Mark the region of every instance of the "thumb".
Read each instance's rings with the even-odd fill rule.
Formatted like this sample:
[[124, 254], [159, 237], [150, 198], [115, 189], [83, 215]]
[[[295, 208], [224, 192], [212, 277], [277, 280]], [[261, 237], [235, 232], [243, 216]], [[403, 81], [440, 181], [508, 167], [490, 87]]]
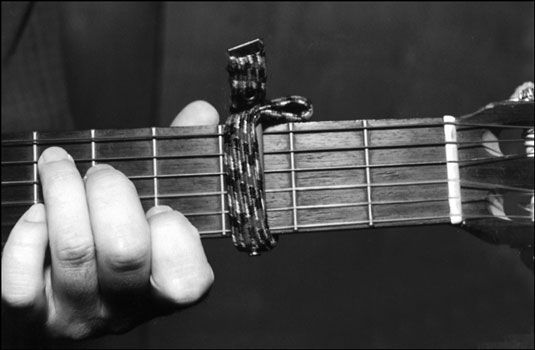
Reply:
[[211, 104], [205, 101], [199, 100], [190, 103], [182, 109], [174, 119], [170, 126], [187, 126], [210, 125], [217, 125], [219, 122], [219, 115], [217, 111]]

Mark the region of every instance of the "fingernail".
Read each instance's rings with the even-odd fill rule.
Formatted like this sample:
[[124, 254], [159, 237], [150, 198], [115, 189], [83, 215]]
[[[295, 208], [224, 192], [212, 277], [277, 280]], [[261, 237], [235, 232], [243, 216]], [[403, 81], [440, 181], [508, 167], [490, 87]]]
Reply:
[[73, 158], [63, 149], [59, 147], [52, 147], [48, 148], [42, 153], [39, 160], [45, 163], [53, 162], [63, 160], [69, 160], [73, 161]]
[[37, 203], [39, 204], [35, 204], [25, 213], [24, 218], [25, 222], [42, 223], [46, 221], [46, 217], [45, 208], [43, 204], [41, 203]]
[[113, 167], [107, 164], [97, 164], [88, 169], [84, 177], [84, 179], [88, 178], [86, 177], [98, 171], [104, 170], [107, 169], [113, 169]]
[[174, 210], [170, 207], [165, 205], [160, 205], [162, 206], [156, 206], [152, 208], [147, 211], [146, 216], [147, 219], [151, 218], [151, 217], [161, 213], [166, 212], [172, 211]]

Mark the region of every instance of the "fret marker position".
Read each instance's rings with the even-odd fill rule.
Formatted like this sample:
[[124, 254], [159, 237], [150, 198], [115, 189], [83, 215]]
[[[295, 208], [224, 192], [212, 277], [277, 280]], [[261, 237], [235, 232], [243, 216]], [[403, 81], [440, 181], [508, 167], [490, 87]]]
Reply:
[[368, 208], [369, 226], [373, 226], [373, 215], [372, 211], [371, 190], [371, 186], [370, 165], [369, 156], [368, 133], [368, 127], [367, 120], [362, 120], [363, 130], [363, 135], [365, 156], [366, 174], [367, 199], [368, 203]]
[[450, 211], [450, 219], [452, 224], [458, 224], [462, 223], [462, 212], [461, 191], [459, 170], [457, 141], [456, 120], [453, 116], [443, 116], [444, 123], [445, 143], [446, 143], [445, 147], [447, 166], [448, 190], [448, 196]]
[[224, 178], [223, 151], [223, 131], [222, 126], [223, 125], [219, 124], [217, 129], [218, 133], [219, 151], [219, 161], [220, 183], [220, 190], [221, 194], [220, 198], [221, 214], [221, 231], [223, 236], [227, 236], [226, 225], [225, 202], [225, 195]]
[[91, 140], [91, 165], [94, 166], [96, 165], [96, 152], [95, 137], [95, 130], [93, 129], [90, 130]]
[[33, 202], [34, 204], [38, 203], [38, 183], [37, 185], [38, 178], [38, 174], [37, 159], [38, 161], [37, 152], [38, 154], [37, 145], [37, 133], [35, 130], [33, 133]]
[[157, 154], [156, 133], [156, 128], [152, 126], [151, 130], [152, 136], [152, 146], [153, 168], [153, 173], [154, 195], [154, 206], [158, 206], [159, 201], [158, 198], [158, 181], [157, 174], [158, 176], [157, 165]]

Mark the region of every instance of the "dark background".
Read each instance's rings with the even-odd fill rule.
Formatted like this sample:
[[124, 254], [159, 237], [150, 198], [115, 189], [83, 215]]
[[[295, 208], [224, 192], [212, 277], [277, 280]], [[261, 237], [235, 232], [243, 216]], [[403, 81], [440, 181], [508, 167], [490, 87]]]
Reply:
[[[259, 37], [264, 39], [268, 62], [268, 98], [297, 93], [314, 101], [315, 120], [458, 115], [469, 113], [490, 102], [507, 98], [518, 84], [533, 79], [534, 47], [534, 3], [321, 3], [63, 3], [63, 35], [69, 95], [78, 128], [166, 126], [187, 102], [203, 98], [214, 104], [224, 119], [227, 110], [229, 91], [226, 70], [226, 48]], [[533, 347], [534, 275], [522, 264], [515, 251], [507, 247], [490, 245], [457, 228], [437, 226], [318, 233], [283, 237], [277, 250], [254, 259], [236, 251], [229, 240], [206, 240], [205, 247], [217, 279], [208, 298], [199, 305], [169, 317], [154, 320], [126, 334], [76, 343], [49, 344], [62, 347], [342, 347]]]

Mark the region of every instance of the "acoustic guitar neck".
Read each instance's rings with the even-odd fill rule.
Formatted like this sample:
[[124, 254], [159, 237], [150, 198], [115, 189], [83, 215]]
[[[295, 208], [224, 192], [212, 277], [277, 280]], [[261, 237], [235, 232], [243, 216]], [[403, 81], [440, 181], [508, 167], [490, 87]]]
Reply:
[[[272, 232], [278, 234], [349, 228], [361, 228], [400, 225], [447, 223], [451, 221], [447, 150], [444, 118], [413, 119], [390, 119], [291, 123], [269, 127], [263, 131], [263, 155], [268, 222]], [[198, 229], [202, 237], [225, 237], [229, 235], [223, 160], [223, 125], [214, 126], [97, 130], [65, 132], [33, 132], [2, 135], [2, 244], [6, 240], [10, 230], [22, 213], [35, 203], [43, 202], [37, 166], [37, 161], [41, 152], [49, 146], [62, 146], [72, 155], [82, 176], [94, 164], [103, 163], [110, 164], [127, 175], [136, 186], [142, 205], [146, 210], [155, 205], [168, 205], [184, 213]]]

